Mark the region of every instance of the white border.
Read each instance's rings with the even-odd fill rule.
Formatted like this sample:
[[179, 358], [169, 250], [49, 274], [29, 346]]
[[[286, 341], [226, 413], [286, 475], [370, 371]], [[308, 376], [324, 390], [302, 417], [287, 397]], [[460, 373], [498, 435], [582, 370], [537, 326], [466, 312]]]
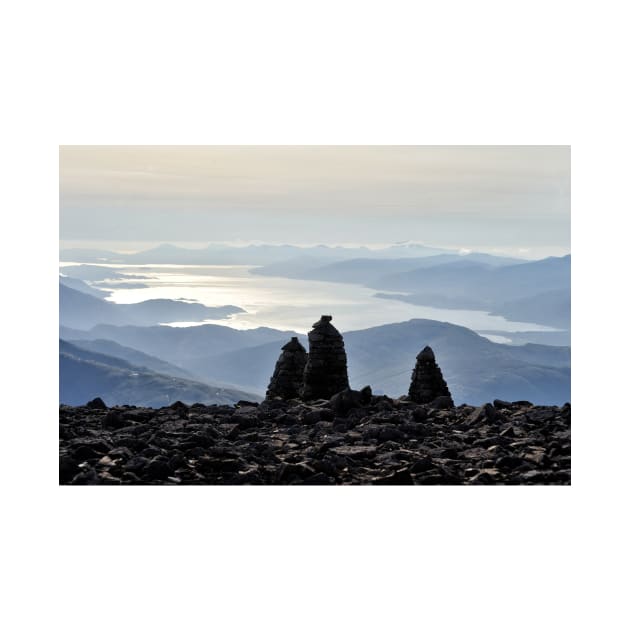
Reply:
[[[399, 2], [133, 2], [13, 2], [5, 12], [2, 44], [6, 69], [4, 165], [5, 216], [5, 405], [3, 416], [5, 587], [4, 627], [174, 628], [205, 624], [220, 628], [406, 627], [416, 623], [431, 628], [619, 628], [627, 626], [624, 580], [628, 557], [625, 485], [627, 458], [625, 307], [626, 231], [619, 225], [627, 204], [627, 28], [620, 2]], [[74, 143], [149, 144], [293, 143], [346, 144], [571, 144], [573, 148], [574, 379], [575, 437], [574, 488], [259, 489], [58, 488], [56, 474], [57, 145]]]

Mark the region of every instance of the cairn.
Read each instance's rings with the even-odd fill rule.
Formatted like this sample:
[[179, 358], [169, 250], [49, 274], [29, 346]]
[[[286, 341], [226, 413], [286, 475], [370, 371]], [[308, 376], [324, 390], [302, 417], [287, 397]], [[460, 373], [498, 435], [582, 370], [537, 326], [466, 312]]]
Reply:
[[271, 399], [277, 397], [287, 400], [299, 397], [303, 385], [304, 371], [308, 356], [305, 349], [299, 341], [297, 337], [292, 337], [290, 341], [282, 347], [282, 351], [278, 359], [266, 393], [266, 398]]
[[320, 398], [327, 399], [349, 387], [347, 371], [347, 360], [342, 336], [331, 323], [332, 315], [322, 315], [320, 320], [313, 325], [313, 330], [308, 333], [309, 345], [309, 352], [304, 374], [304, 384], [301, 397], [305, 400], [311, 400]]
[[452, 407], [454, 406], [450, 392], [439, 367], [436, 362], [434, 353], [430, 347], [426, 346], [417, 356], [416, 365], [412, 375], [409, 391], [409, 398], [413, 401], [419, 403], [431, 403], [440, 398], [440, 403], [445, 406]]

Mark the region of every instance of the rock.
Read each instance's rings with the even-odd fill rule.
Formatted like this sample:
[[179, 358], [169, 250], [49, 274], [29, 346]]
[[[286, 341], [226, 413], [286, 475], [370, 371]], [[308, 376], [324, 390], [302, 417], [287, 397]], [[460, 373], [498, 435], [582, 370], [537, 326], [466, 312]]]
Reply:
[[86, 406], [87, 408], [97, 410], [106, 410], [107, 406], [103, 400], [99, 397], [97, 397], [87, 403]]
[[524, 460], [519, 457], [513, 456], [503, 456], [498, 459], [496, 463], [497, 467], [501, 470], [513, 470], [517, 468], [523, 464]]
[[170, 405], [169, 408], [179, 412], [187, 412], [188, 410], [188, 405], [180, 401], [176, 401]]
[[491, 468], [487, 469], [483, 469], [478, 473], [471, 478], [470, 481], [471, 484], [492, 484], [496, 482], [496, 479], [499, 474], [498, 470]]
[[[482, 484], [571, 484], [571, 449], [570, 406], [523, 406], [510, 404], [499, 411], [490, 403], [477, 408], [466, 405], [440, 410], [430, 404], [370, 395], [344, 388], [338, 396], [306, 403], [296, 399], [276, 399], [260, 404], [175, 406], [152, 409], [122, 406], [105, 410], [60, 406], [59, 484], [120, 485], [262, 484], [409, 484], [423, 485]], [[351, 408], [344, 417], [341, 413], [349, 401]]]
[[449, 409], [454, 407], [453, 401], [450, 395], [443, 395], [437, 397], [430, 403], [432, 408], [440, 410], [445, 409]]
[[71, 481], [81, 470], [79, 467], [78, 463], [74, 458], [67, 456], [60, 456], [59, 461], [59, 479], [60, 483], [66, 483]]
[[305, 479], [304, 482], [305, 485], [329, 485], [335, 482], [332, 478], [322, 472], [318, 472], [313, 475]]
[[413, 485], [414, 481], [408, 469], [404, 468], [385, 476], [372, 478], [372, 485]]
[[422, 473], [426, 472], [435, 468], [435, 464], [433, 462], [431, 458], [423, 458], [413, 463], [409, 469], [411, 473]]
[[412, 377], [408, 395], [409, 399], [417, 403], [431, 403], [439, 397], [446, 397], [440, 402], [441, 408], [445, 408], [445, 405], [452, 407], [454, 406], [450, 392], [439, 367], [436, 362], [434, 353], [430, 347], [426, 346], [416, 357], [416, 365]]
[[422, 422], [427, 419], [428, 414], [426, 409], [423, 407], [418, 407], [412, 410], [412, 419], [416, 422]]
[[282, 351], [277, 362], [266, 393], [266, 399], [270, 400], [277, 397], [286, 400], [298, 398], [304, 385], [304, 372], [307, 361], [307, 354], [305, 348], [302, 346], [297, 337], [292, 337], [290, 341], [282, 347]]
[[247, 407], [254, 407], [256, 408], [260, 406], [258, 402], [252, 401], [243, 400], [239, 400], [236, 404], [235, 406], [238, 408]]
[[340, 446], [332, 448], [331, 451], [336, 454], [348, 457], [367, 458], [374, 457], [377, 452], [377, 447], [373, 446], [366, 446], [359, 445], [355, 446]]
[[236, 409], [232, 417], [233, 422], [239, 425], [239, 427], [254, 427], [259, 424], [258, 417], [258, 408], [247, 406]]
[[106, 429], [115, 429], [123, 427], [126, 423], [122, 415], [116, 411], [112, 410], [109, 410], [102, 420], [102, 427]]
[[141, 472], [149, 463], [149, 459], [143, 456], [139, 455], [134, 455], [131, 459], [124, 464], [123, 468], [127, 471], [135, 473]]
[[302, 424], [309, 425], [314, 425], [320, 422], [332, 422], [334, 416], [332, 412], [328, 409], [315, 409], [308, 411], [301, 416], [301, 420]]
[[164, 480], [168, 478], [171, 474], [171, 469], [167, 462], [157, 459], [152, 459], [146, 466], [143, 471], [144, 476], [154, 479]]
[[127, 461], [134, 456], [133, 455], [132, 451], [128, 448], [124, 446], [122, 446], [112, 449], [108, 452], [108, 456], [113, 460], [120, 459]]
[[289, 482], [299, 480], [311, 479], [317, 473], [312, 467], [304, 463], [284, 463], [278, 468], [276, 480], [280, 482]]
[[370, 386], [365, 386], [360, 390], [361, 402], [362, 405], [368, 405], [371, 403], [372, 397], [372, 390]]
[[99, 458], [110, 449], [106, 444], [99, 442], [91, 442], [89, 443], [81, 443], [76, 446], [73, 452], [73, 456], [78, 462], [82, 461]]
[[305, 400], [312, 400], [320, 398], [328, 399], [349, 387], [347, 371], [347, 360], [342, 336], [331, 323], [332, 316], [322, 315], [321, 319], [313, 325], [313, 330], [308, 334], [309, 342], [309, 352], [304, 371], [304, 384], [300, 396]]
[[475, 409], [471, 414], [468, 419], [468, 423], [474, 423], [478, 422], [482, 420], [486, 420], [491, 421], [495, 419], [496, 413], [495, 409], [492, 404], [488, 403], [482, 406]]
[[403, 440], [405, 436], [403, 432], [396, 428], [392, 426], [385, 426], [380, 429], [377, 439], [381, 442], [385, 442], [390, 441], [397, 442]]
[[497, 409], [508, 409], [510, 408], [512, 403], [503, 400], [497, 399], [496, 398], [493, 402], [494, 407]]
[[[353, 409], [362, 406], [367, 397], [362, 391], [352, 390], [346, 387], [346, 389], [334, 395], [330, 400], [330, 406], [334, 413], [341, 416], [347, 416], [348, 412]], [[371, 399], [371, 392], [368, 399]]]

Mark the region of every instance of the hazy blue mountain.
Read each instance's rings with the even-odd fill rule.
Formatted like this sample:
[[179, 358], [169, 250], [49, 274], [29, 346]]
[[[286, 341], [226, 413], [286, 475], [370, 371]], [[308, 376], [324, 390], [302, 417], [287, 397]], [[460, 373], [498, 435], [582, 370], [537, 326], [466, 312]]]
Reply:
[[341, 262], [310, 270], [304, 273], [302, 279], [323, 280], [334, 282], [344, 282], [372, 286], [375, 279], [392, 274], [403, 273], [418, 269], [431, 269], [448, 264], [450, 269], [465, 269], [485, 266], [490, 267], [485, 263], [478, 261], [471, 256], [461, 257], [457, 255], [440, 255], [423, 258], [393, 259], [356, 259]]
[[297, 336], [304, 347], [308, 350], [308, 341], [306, 336], [293, 333], [286, 333], [281, 337], [271, 342], [251, 347], [240, 348], [219, 354], [213, 357], [198, 357], [187, 361], [187, 368], [200, 378], [227, 383], [264, 395], [282, 347], [293, 336]]
[[124, 254], [117, 253], [110, 250], [106, 250], [83, 248], [68, 248], [60, 250], [60, 260], [66, 262], [106, 263], [104, 262], [115, 263], [123, 263]]
[[559, 404], [570, 400], [570, 349], [530, 344], [515, 347], [494, 343], [466, 328], [432, 320], [417, 319], [406, 322], [350, 332], [344, 335], [352, 384], [357, 387], [369, 384], [391, 395], [399, 395], [407, 392], [416, 355], [425, 345], [430, 345], [434, 351], [456, 402], [478, 404], [498, 397], [509, 400], [529, 399], [539, 404]]
[[86, 351], [105, 355], [125, 361], [136, 366], [141, 366], [150, 370], [175, 377], [194, 380], [195, 378], [193, 374], [170, 363], [153, 356], [119, 344], [113, 341], [105, 339], [75, 339], [68, 335], [67, 339], [74, 347]]
[[232, 404], [242, 399], [257, 400], [256, 396], [251, 393], [207, 385], [190, 380], [181, 379], [151, 371], [145, 368], [136, 366], [117, 358], [86, 351], [60, 339], [59, 368], [59, 388], [60, 404], [81, 405], [98, 396], [111, 406], [121, 404], [155, 407], [168, 405], [177, 400], [187, 403], [222, 404]]
[[[417, 353], [427, 344], [433, 347], [456, 401], [477, 404], [496, 398], [517, 400], [526, 398], [540, 404], [559, 404], [570, 400], [570, 348], [530, 344], [515, 346], [494, 343], [466, 328], [432, 320], [412, 320], [407, 322], [344, 333], [352, 386], [357, 387], [369, 384], [377, 391], [396, 396], [406, 393]], [[90, 334], [114, 335], [120, 343], [139, 346], [194, 373], [198, 378], [219, 381], [262, 394], [266, 389], [281, 348], [294, 333], [264, 329], [264, 335], [254, 331], [234, 331], [228, 328], [203, 326], [185, 329], [149, 329], [102, 327]], [[303, 344], [308, 348], [306, 337], [298, 335]]]
[[453, 254], [442, 254], [411, 258], [381, 258], [369, 257], [338, 261], [321, 265], [321, 261], [313, 257], [299, 257], [259, 267], [251, 271], [255, 274], [262, 275], [359, 284], [371, 286], [375, 280], [387, 275], [411, 271], [422, 268], [430, 268], [447, 264], [457, 265], [461, 268], [480, 265], [484, 265], [489, 268], [524, 263], [528, 261], [485, 254], [472, 253], [467, 255]]
[[125, 318], [122, 311], [117, 310], [116, 305], [99, 298], [77, 291], [60, 283], [59, 303], [60, 325], [82, 329], [88, 329], [100, 322], [125, 323]]
[[59, 327], [59, 336], [60, 338], [72, 341], [79, 340], [90, 340], [95, 339], [90, 331], [82, 330], [61, 325]]
[[60, 276], [59, 280], [62, 285], [94, 297], [102, 298], [106, 298], [111, 292], [105, 289], [97, 288], [91, 286], [82, 280], [72, 277]]
[[469, 296], [441, 294], [439, 293], [424, 293], [416, 294], [375, 292], [374, 296], [383, 299], [396, 300], [418, 305], [436, 308], [490, 311], [496, 306], [492, 301], [475, 295]]
[[94, 265], [74, 265], [70, 266], [63, 266], [60, 271], [65, 275], [72, 278], [77, 278], [82, 280], [97, 281], [112, 279], [136, 279], [140, 280], [150, 278], [150, 276], [125, 273], [120, 272], [113, 268], [104, 266]]
[[303, 256], [311, 256], [322, 260], [322, 264], [335, 260], [362, 257], [386, 258], [420, 257], [446, 253], [450, 251], [414, 243], [403, 243], [376, 250], [365, 247], [349, 247], [320, 245], [305, 247], [290, 245], [271, 245], [267, 244], [251, 245], [241, 247], [217, 244], [211, 244], [204, 248], [184, 248], [168, 244], [163, 244], [145, 251], [129, 254], [101, 251], [73, 249], [60, 250], [61, 261], [82, 262], [111, 262], [133, 264], [172, 264], [227, 265], [265, 265]]
[[[386, 299], [396, 299], [418, 305], [446, 308], [485, 310], [514, 321], [529, 322], [562, 328], [570, 328], [570, 255], [559, 258], [552, 257], [541, 260], [493, 268], [483, 264], [464, 266], [453, 263], [382, 276], [371, 281], [371, 286], [387, 289], [390, 293], [377, 293], [376, 296]], [[404, 291], [407, 293], [391, 293], [391, 291]]]
[[[226, 352], [259, 345], [272, 341], [285, 340], [296, 333], [261, 327], [249, 330], [237, 330], [226, 326], [206, 324], [202, 325], [178, 328], [166, 326], [152, 326], [148, 327], [128, 326], [99, 325], [88, 331], [83, 332], [82, 339], [109, 339], [127, 347], [147, 353], [186, 369], [197, 360], [209, 360], [213, 357]], [[75, 333], [64, 328], [62, 333], [71, 339]]]
[[250, 270], [250, 273], [257, 275], [272, 276], [290, 278], [304, 278], [306, 273], [321, 268], [323, 263], [322, 259], [311, 255], [302, 255], [257, 267]]
[[570, 287], [537, 293], [533, 295], [515, 299], [494, 305], [493, 314], [503, 315], [506, 319], [539, 323], [562, 328], [570, 328], [571, 314], [571, 292]]
[[177, 300], [156, 299], [133, 304], [116, 304], [72, 289], [60, 282], [60, 325], [85, 330], [102, 323], [109, 323], [115, 325], [125, 325], [129, 324], [144, 325], [182, 321], [202, 321], [206, 319], [221, 319], [238, 312], [244, 312], [238, 307], [230, 305], [221, 307], [208, 307], [197, 302]]
[[403, 371], [402, 366], [413, 366], [417, 352], [427, 344], [433, 348], [456, 401], [477, 404], [495, 398], [515, 399], [526, 398], [542, 404], [560, 403], [570, 399], [570, 352], [568, 348], [527, 345], [516, 347], [493, 343], [464, 327], [430, 320], [413, 320], [403, 323], [350, 332], [345, 336], [351, 374], [356, 385], [370, 382], [387, 392], [402, 393], [407, 389], [411, 373], [409, 369]]
[[410, 271], [386, 275], [376, 279], [370, 286], [391, 291], [401, 290], [419, 294], [431, 293], [465, 297], [476, 295], [483, 299], [504, 301], [512, 299], [520, 299], [529, 295], [570, 287], [570, 255], [563, 257], [550, 257], [542, 260], [492, 268], [483, 264], [464, 266], [453, 263], [430, 268], [420, 268]]

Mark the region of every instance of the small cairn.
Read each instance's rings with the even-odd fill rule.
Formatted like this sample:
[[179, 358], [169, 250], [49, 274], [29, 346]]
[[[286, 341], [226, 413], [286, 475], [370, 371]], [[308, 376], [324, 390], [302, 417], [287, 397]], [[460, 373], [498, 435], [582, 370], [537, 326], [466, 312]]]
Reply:
[[342, 336], [331, 323], [332, 315], [322, 315], [319, 321], [313, 324], [313, 330], [308, 333], [309, 345], [309, 354], [304, 373], [304, 386], [302, 392], [303, 400], [328, 399], [349, 387], [347, 371], [347, 360]]
[[438, 399], [441, 407], [454, 407], [452, 398], [446, 382], [439, 367], [436, 362], [433, 350], [427, 345], [417, 356], [415, 369], [414, 369], [409, 390], [409, 398], [413, 401], [419, 403], [432, 403]]
[[279, 397], [286, 400], [298, 398], [303, 386], [304, 371], [308, 356], [305, 349], [299, 341], [297, 337], [292, 337], [290, 341], [282, 347], [282, 351], [278, 359], [266, 393], [266, 398], [271, 399], [275, 397]]

